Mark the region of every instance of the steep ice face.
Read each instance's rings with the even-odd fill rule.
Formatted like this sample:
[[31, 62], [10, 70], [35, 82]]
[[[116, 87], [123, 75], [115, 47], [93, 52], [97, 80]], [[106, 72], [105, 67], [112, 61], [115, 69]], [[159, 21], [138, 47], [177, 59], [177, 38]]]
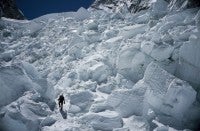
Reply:
[[160, 117], [160, 121], [162, 121], [167, 124], [172, 124], [177, 127], [182, 127], [184, 116], [185, 115], [189, 112], [189, 110], [196, 98], [196, 91], [187, 83], [186, 82], [174, 77], [162, 69], [157, 65], [153, 63], [152, 63], [147, 67], [143, 80], [146, 84], [147, 82], [147, 90], [145, 94], [145, 98], [147, 103], [145, 103], [144, 114], [146, 109], [146, 113], [147, 115], [148, 108], [152, 108], [159, 116]]

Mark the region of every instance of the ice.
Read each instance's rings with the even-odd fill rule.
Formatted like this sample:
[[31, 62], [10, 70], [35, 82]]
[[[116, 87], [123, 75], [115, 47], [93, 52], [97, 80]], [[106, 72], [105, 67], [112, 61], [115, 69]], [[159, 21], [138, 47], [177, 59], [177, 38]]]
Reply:
[[150, 6], [151, 10], [151, 13], [152, 17], [156, 18], [154, 19], [159, 19], [157, 18], [161, 17], [166, 14], [167, 10], [168, 4], [166, 1], [162, 0], [156, 0], [151, 3], [151, 8]]
[[[88, 91], [83, 91], [78, 93], [77, 93], [70, 96], [70, 103], [71, 105], [75, 105], [79, 107], [81, 110], [85, 110], [91, 103], [93, 99], [93, 94]], [[76, 109], [76, 107], [72, 107], [70, 108], [74, 108], [77, 110], [79, 109]]]
[[196, 16], [195, 15], [195, 20], [198, 31], [200, 32], [200, 12], [199, 10]]
[[102, 84], [104, 85], [100, 85], [97, 89], [98, 91], [109, 94], [115, 89], [115, 86], [112, 84]]
[[74, 105], [70, 105], [69, 108], [68, 112], [71, 113], [75, 114], [81, 111], [81, 108], [78, 106]]
[[[187, 129], [198, 130], [200, 118], [199, 103], [200, 96], [199, 85], [200, 72], [199, 53], [199, 9], [170, 10], [169, 3], [163, 0], [155, 0], [151, 1], [145, 0], [140, 1], [134, 0], [121, 1], [110, 1], [107, 8], [103, 3], [100, 7], [104, 10], [98, 10], [93, 8], [87, 9], [81, 8], [76, 12], [68, 12], [49, 14], [30, 21], [21, 21], [3, 18], [0, 19], [0, 97], [1, 104], [0, 119], [2, 123], [8, 122], [9, 130], [26, 130], [29, 128], [33, 130], [51, 131], [76, 130], [84, 131], [103, 130], [154, 130]], [[66, 102], [63, 107], [64, 111], [59, 111], [58, 105], [55, 105], [56, 97], [60, 93], [64, 94]], [[63, 113], [68, 110], [67, 119], [63, 118]], [[16, 112], [19, 111], [19, 116], [15, 116], [11, 110]], [[16, 110], [12, 109], [14, 105], [18, 106]], [[133, 11], [138, 10], [132, 14], [128, 11]], [[155, 120], [162, 125], [154, 123]], [[175, 0], [175, 5], [180, 2]], [[32, 95], [26, 91], [32, 91]], [[188, 82], [194, 87], [192, 88], [188, 83]], [[52, 110], [48, 114], [49, 108]], [[113, 2], [117, 2], [116, 6]]]
[[49, 126], [53, 125], [56, 121], [53, 117], [48, 116], [43, 120], [42, 120], [40, 125], [43, 127], [44, 126]]
[[34, 89], [34, 84], [30, 79], [30, 78], [25, 75], [22, 68], [15, 66], [8, 66], [6, 67], [1, 67], [0, 70], [0, 83], [1, 93], [0, 98], [1, 102], [0, 105], [1, 107], [6, 105], [10, 103], [20, 97], [25, 91], [29, 90]]
[[76, 18], [74, 19], [81, 20], [88, 19], [90, 17], [90, 13], [87, 11], [88, 10], [82, 7], [80, 8], [79, 8], [77, 12], [76, 12], [74, 17]]
[[95, 65], [90, 68], [91, 74], [91, 76], [92, 80], [97, 81], [99, 83], [105, 82], [107, 79], [107, 78], [111, 73], [111, 71], [108, 66], [102, 63], [99, 63]]
[[131, 116], [131, 117], [124, 119], [125, 125], [122, 127], [127, 128], [128, 128], [129, 131], [136, 131], [134, 130], [141, 131], [146, 131], [150, 130], [150, 126], [148, 122], [144, 117], [140, 116]]
[[91, 20], [90, 19], [86, 25], [88, 30], [98, 30], [98, 21]]
[[183, 44], [180, 49], [180, 61], [178, 71], [178, 76], [183, 79], [188, 81], [197, 86], [198, 85], [200, 84], [199, 82], [200, 82], [199, 78], [200, 72], [200, 56], [199, 52], [200, 48], [200, 44], [198, 43], [199, 39], [196, 35], [192, 35], [190, 38], [190, 39], [189, 43]]
[[10, 131], [18, 129], [23, 131], [27, 131], [28, 130], [33, 131], [38, 130], [40, 126], [40, 122], [46, 117], [52, 113], [47, 104], [40, 102], [38, 103], [33, 101], [32, 98], [34, 94], [35, 93], [29, 92], [27, 92], [24, 96], [18, 99], [17, 101], [13, 102], [1, 110], [4, 114], [3, 118], [1, 118], [1, 126], [6, 130]]
[[174, 49], [174, 47], [169, 45], [164, 45], [163, 43], [163, 45], [155, 47], [152, 51], [150, 55], [152, 57], [156, 60], [159, 61], [164, 61], [166, 59], [170, 58]]
[[147, 27], [147, 26], [143, 24], [139, 24], [137, 25], [129, 26], [122, 28], [120, 32], [119, 31], [119, 36], [122, 36], [126, 39], [131, 38], [137, 35], [138, 34], [142, 34], [146, 31]]
[[138, 50], [134, 48], [127, 47], [123, 49], [122, 50], [119, 54], [117, 61], [117, 66], [118, 72], [125, 76], [128, 80], [130, 80], [134, 82], [136, 82], [143, 77], [144, 72], [146, 67], [151, 61], [152, 59], [148, 56]]
[[[148, 107], [152, 108], [156, 113], [160, 114], [164, 114], [160, 116], [162, 120], [165, 116], [167, 118], [169, 123], [172, 124], [176, 125], [178, 127], [184, 116], [192, 105], [196, 98], [196, 91], [186, 82], [174, 77], [154, 63], [151, 63], [147, 68], [143, 79], [146, 84], [147, 82], [147, 90], [145, 94], [145, 101], [149, 104], [145, 105], [144, 109], [148, 109]], [[171, 123], [175, 119], [176, 119], [174, 123]], [[167, 119], [166, 121], [162, 121], [167, 123]], [[171, 118], [171, 122], [170, 121]]]
[[112, 107], [116, 111], [123, 117], [128, 117], [134, 114], [137, 115], [141, 115], [142, 113], [143, 105], [144, 95], [145, 91], [142, 89], [132, 89], [130, 90], [124, 89], [122, 90], [118, 90], [113, 92], [108, 98], [106, 102], [106, 104]]
[[0, 59], [1, 59], [7, 62], [12, 60], [12, 59], [15, 55], [15, 50], [11, 50], [4, 52], [0, 54]]
[[123, 122], [121, 118], [118, 113], [117, 113], [113, 111], [104, 111], [106, 112], [94, 113], [88, 113], [84, 115], [81, 119], [84, 123], [86, 123], [90, 125], [96, 130], [113, 130], [115, 128], [119, 128], [123, 126]]

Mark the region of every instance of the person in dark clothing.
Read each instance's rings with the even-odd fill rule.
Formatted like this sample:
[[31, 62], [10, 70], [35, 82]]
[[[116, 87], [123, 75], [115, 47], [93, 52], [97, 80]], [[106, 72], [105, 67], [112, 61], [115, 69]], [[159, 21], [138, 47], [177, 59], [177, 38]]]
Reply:
[[63, 95], [63, 94], [59, 96], [58, 101], [59, 106], [62, 111], [63, 109], [63, 104], [65, 104], [65, 99]]

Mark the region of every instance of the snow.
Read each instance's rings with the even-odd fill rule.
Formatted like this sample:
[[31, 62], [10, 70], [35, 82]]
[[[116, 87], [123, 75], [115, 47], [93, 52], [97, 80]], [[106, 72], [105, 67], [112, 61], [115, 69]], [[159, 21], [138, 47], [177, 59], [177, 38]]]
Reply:
[[6, 106], [7, 107], [3, 109], [4, 115], [3, 119], [1, 119], [1, 125], [4, 125], [5, 130], [11, 131], [14, 130], [20, 130], [24, 131], [31, 130], [31, 131], [38, 130], [39, 128], [39, 124], [41, 120], [46, 119], [44, 118], [51, 114], [53, 114], [52, 113], [47, 104], [40, 102], [39, 103], [32, 101], [32, 98], [35, 93], [33, 92], [29, 92], [24, 95], [25, 96], [20, 97], [17, 101], [13, 102], [10, 104]]
[[113, 92], [108, 98], [106, 102], [109, 106], [113, 107], [114, 110], [118, 112], [121, 116], [126, 117], [128, 117], [134, 114], [139, 115], [141, 115], [142, 114], [143, 104], [144, 91], [143, 90], [135, 89], [137, 90], [132, 89], [134, 90], [121, 90]]
[[[147, 68], [143, 79], [146, 84], [147, 82], [147, 90], [145, 94], [145, 98], [146, 104], [145, 102], [144, 114], [145, 112], [147, 113], [148, 108], [152, 108], [156, 113], [162, 114], [163, 112], [163, 116], [161, 114], [161, 117], [169, 117], [169, 121], [175, 119], [176, 122], [172, 123], [175, 125], [180, 127], [179, 122], [182, 122], [182, 120], [184, 116], [192, 105], [196, 98], [196, 91], [187, 83], [186, 82], [174, 77], [154, 63], [151, 63]], [[162, 121], [166, 123], [168, 122], [166, 121]]]
[[[170, 10], [169, 4], [163, 0], [155, 0], [150, 3], [146, 1], [141, 1], [141, 5], [149, 8], [133, 14], [129, 13], [128, 9], [131, 5], [131, 1], [125, 1], [117, 2], [119, 5], [110, 4], [108, 8], [101, 4], [102, 10], [80, 8], [77, 12], [68, 12], [49, 14], [30, 21], [20, 21], [4, 18], [0, 19], [0, 120], [0, 128], [6, 128], [3, 130], [20, 130], [24, 131], [28, 130], [54, 131], [73, 130], [84, 131], [105, 130], [124, 131], [128, 130], [132, 131], [161, 130], [182, 130], [186, 129], [199, 130], [200, 112], [200, 92], [199, 87], [200, 83], [199, 40], [199, 13], [198, 9], [186, 9], [178, 11]], [[56, 103], [59, 94], [64, 94], [66, 102], [63, 106], [64, 111], [61, 111]], [[115, 12], [111, 12], [110, 6], [117, 6]], [[142, 7], [132, 7], [135, 8], [144, 8]], [[137, 0], [133, 1], [137, 4]]]
[[78, 112], [76, 111], [80, 109], [77, 109], [78, 107], [82, 109], [81, 110], [83, 110], [87, 108], [87, 105], [88, 107], [93, 99], [93, 97], [92, 93], [91, 93], [88, 91], [84, 91], [77, 93], [70, 96], [70, 104], [73, 105], [79, 106], [77, 107], [70, 107], [73, 108], [76, 110], [75, 112]]
[[95, 130], [113, 130], [114, 128], [118, 128], [122, 127], [123, 124], [122, 121], [121, 117], [118, 114], [118, 113], [111, 111], [104, 111], [106, 112], [95, 113], [91, 113], [85, 114], [82, 118], [81, 116], [82, 121], [86, 123], [91, 125]]

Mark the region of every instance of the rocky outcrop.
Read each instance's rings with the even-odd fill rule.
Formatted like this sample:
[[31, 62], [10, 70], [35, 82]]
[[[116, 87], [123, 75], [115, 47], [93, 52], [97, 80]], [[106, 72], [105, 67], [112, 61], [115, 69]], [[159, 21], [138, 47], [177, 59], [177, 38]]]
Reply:
[[[91, 7], [97, 9], [102, 9], [107, 8], [115, 11], [122, 7], [124, 8], [125, 6], [129, 12], [134, 13], [139, 12], [139, 11], [147, 9], [151, 7], [152, 1], [150, 0], [128, 0], [124, 1], [120, 0], [96, 0]], [[164, 0], [169, 3], [168, 9], [171, 11], [174, 10], [179, 10], [183, 9], [188, 8], [200, 7], [200, 1], [196, 0]]]
[[25, 19], [24, 14], [23, 16], [22, 11], [21, 13], [19, 9], [18, 9], [14, 0], [1, 0], [0, 3], [0, 17], [5, 17], [14, 19], [18, 19], [20, 20]]

